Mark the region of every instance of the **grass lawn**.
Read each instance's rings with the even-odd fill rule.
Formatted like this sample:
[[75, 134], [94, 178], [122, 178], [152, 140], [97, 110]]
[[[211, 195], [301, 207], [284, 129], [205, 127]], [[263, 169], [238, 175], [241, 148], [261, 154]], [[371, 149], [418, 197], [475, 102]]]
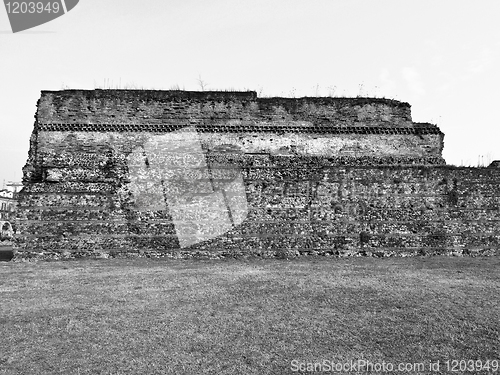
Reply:
[[[363, 258], [340, 259], [324, 257], [289, 260], [166, 260], [130, 259], [87, 260], [29, 263], [0, 262], [0, 374], [290, 374], [312, 362], [342, 364], [360, 360], [370, 361], [372, 366], [393, 364], [395, 372], [399, 363], [425, 363], [426, 370], [403, 373], [488, 373], [475, 371], [447, 371], [445, 360], [500, 360], [500, 257], [471, 258], [467, 257]], [[429, 362], [440, 362], [440, 372], [428, 371]], [[356, 374], [352, 369], [329, 373]], [[375, 370], [360, 373], [384, 373]]]

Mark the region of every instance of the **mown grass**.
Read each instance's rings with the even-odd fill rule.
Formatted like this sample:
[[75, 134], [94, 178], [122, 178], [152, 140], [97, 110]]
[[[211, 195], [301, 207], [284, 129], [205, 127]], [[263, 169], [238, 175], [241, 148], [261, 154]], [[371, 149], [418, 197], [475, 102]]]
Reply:
[[291, 360], [310, 362], [326, 360], [341, 363], [363, 359], [375, 362], [432, 362], [456, 359], [500, 360], [500, 257], [481, 258], [423, 257], [382, 259], [364, 258], [341, 259], [325, 258], [309, 258], [294, 260], [174, 260], [122, 259], [27, 263], [0, 263], [0, 374], [292, 374]]

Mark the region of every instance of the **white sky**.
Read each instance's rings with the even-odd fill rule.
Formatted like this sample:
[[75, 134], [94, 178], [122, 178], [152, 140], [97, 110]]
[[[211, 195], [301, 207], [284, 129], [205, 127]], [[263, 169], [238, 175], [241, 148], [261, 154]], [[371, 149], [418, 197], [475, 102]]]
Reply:
[[5, 8], [0, 8], [0, 182], [22, 179], [21, 168], [26, 162], [36, 106], [41, 90], [57, 90], [65, 88], [90, 89], [114, 86], [156, 89], [171, 89], [176, 85], [187, 90], [199, 90], [198, 77], [209, 84], [207, 89], [252, 89], [266, 96], [306, 96], [329, 95], [387, 97], [411, 103], [414, 121], [436, 123], [446, 135], [444, 156], [449, 164], [477, 165], [480, 154], [484, 163], [500, 158], [499, 146], [500, 124], [497, 113], [500, 109], [500, 0], [465, 1], [461, 0], [209, 0], [81, 0], [74, 9], [62, 17], [33, 29], [15, 34], [11, 32]]

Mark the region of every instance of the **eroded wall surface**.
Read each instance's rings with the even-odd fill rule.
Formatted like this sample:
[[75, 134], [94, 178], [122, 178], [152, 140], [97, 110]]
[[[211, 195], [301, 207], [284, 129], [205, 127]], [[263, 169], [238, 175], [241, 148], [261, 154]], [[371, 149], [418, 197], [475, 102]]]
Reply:
[[39, 101], [28, 161], [24, 169], [24, 186], [19, 199], [19, 256], [65, 257], [133, 253], [152, 256], [201, 254], [215, 256], [252, 254], [265, 256], [313, 253], [340, 255], [356, 254], [493, 253], [499, 248], [499, 168], [460, 168], [445, 165], [441, 155], [444, 136], [435, 125], [412, 123], [409, 104], [383, 99], [353, 98], [258, 98], [254, 92], [201, 92], [109, 90], [69, 91], [43, 92]]

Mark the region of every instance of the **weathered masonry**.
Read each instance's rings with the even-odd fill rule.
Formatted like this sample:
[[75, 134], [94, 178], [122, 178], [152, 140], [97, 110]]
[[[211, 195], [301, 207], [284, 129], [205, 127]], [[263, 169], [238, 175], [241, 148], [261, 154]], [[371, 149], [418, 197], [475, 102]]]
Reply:
[[264, 256], [310, 254], [350, 255], [361, 254], [384, 256], [398, 254], [495, 254], [500, 247], [500, 169], [494, 164], [487, 168], [447, 166], [442, 156], [444, 134], [433, 124], [412, 122], [409, 104], [387, 99], [367, 98], [258, 98], [255, 92], [208, 92], [121, 90], [66, 90], [41, 92], [18, 207], [18, 257], [38, 256], [48, 258], [115, 255], [124, 253], [151, 256], [214, 256], [251, 255]]

